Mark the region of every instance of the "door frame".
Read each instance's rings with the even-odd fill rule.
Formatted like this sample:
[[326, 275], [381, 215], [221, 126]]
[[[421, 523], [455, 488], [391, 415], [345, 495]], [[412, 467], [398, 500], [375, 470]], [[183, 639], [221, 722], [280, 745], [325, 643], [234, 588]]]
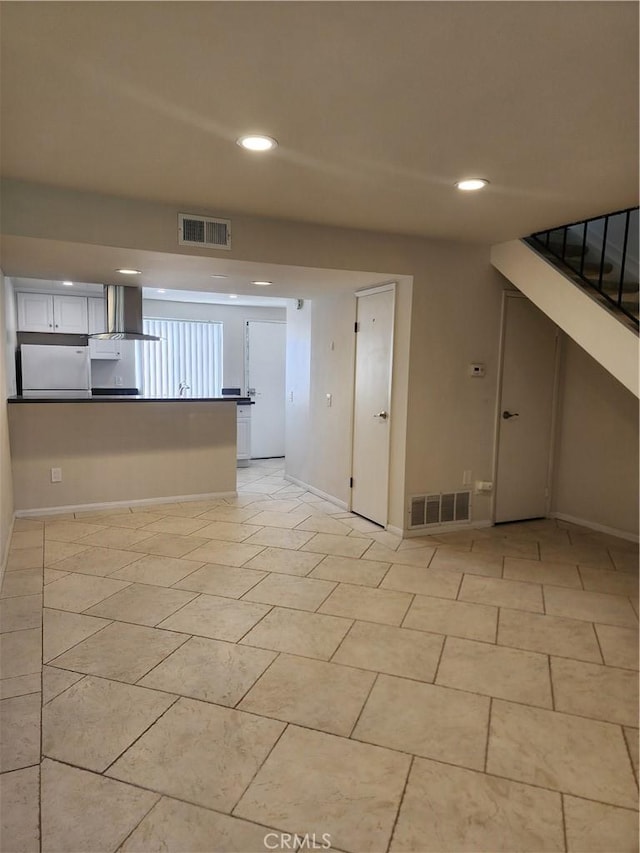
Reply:
[[[503, 290], [502, 296], [498, 361], [498, 378], [496, 390], [496, 400], [494, 416], [494, 430], [491, 505], [490, 515], [492, 524], [496, 525], [496, 500], [501, 421], [504, 365], [506, 336], [508, 299], [527, 299], [526, 295], [518, 291]], [[554, 366], [551, 409], [549, 456], [547, 463], [547, 471], [545, 493], [545, 517], [550, 518], [554, 480], [559, 406], [560, 377], [562, 346], [562, 333], [560, 328], [556, 326]], [[536, 310], [541, 310], [532, 302]]]
[[[246, 396], [249, 396], [249, 336], [249, 323], [267, 323], [286, 326], [286, 320], [264, 319], [243, 319], [245, 332], [244, 336], [244, 387]], [[286, 393], [286, 329], [285, 331], [285, 395]], [[284, 443], [285, 459], [286, 457], [286, 427], [285, 430]], [[286, 410], [285, 412], [285, 428], [286, 426]], [[282, 404], [286, 406], [286, 399]]]
[[[379, 285], [364, 288], [354, 293], [356, 300], [355, 322], [358, 323], [358, 299], [364, 297], [378, 293], [389, 291], [393, 292], [393, 301], [391, 321], [391, 332], [389, 344], [389, 373], [388, 396], [390, 412], [386, 460], [387, 474], [387, 482], [385, 520], [383, 527], [387, 530], [389, 519], [389, 494], [391, 447], [391, 437], [393, 425], [392, 399], [396, 309], [397, 297], [397, 283], [394, 281]], [[354, 333], [353, 368], [353, 397], [351, 409], [351, 442], [350, 477], [353, 478], [353, 468], [355, 452], [356, 395], [357, 333]], [[353, 511], [353, 490], [350, 486], [348, 505], [349, 511]]]

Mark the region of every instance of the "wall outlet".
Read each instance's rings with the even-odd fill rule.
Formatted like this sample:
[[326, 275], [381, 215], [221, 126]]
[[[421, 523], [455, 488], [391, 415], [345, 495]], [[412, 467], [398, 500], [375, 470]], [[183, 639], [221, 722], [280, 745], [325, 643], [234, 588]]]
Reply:
[[123, 380], [122, 376], [114, 376], [115, 386], [120, 387], [123, 385]]
[[493, 490], [493, 482], [489, 481], [475, 481], [475, 490], [476, 494], [490, 494]]
[[326, 403], [327, 407], [331, 407], [332, 405], [332, 394], [328, 393], [326, 395]]
[[50, 475], [51, 473], [51, 483], [57, 483], [62, 481], [62, 468], [51, 468]]

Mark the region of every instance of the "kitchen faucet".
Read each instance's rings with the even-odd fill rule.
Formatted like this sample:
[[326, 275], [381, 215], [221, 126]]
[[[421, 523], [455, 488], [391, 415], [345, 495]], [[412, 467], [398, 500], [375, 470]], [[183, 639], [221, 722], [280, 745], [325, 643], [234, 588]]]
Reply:
[[185, 380], [181, 380], [179, 384], [178, 391], [178, 397], [186, 397], [186, 392], [190, 390], [190, 386]]

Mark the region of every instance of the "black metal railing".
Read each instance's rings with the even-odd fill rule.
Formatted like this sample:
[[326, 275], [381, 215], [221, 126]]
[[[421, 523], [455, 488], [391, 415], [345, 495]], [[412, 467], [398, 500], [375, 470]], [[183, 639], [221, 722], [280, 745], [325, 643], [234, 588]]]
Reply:
[[623, 313], [638, 327], [639, 319], [639, 209], [637, 207], [535, 233], [525, 240], [565, 272], [569, 271], [573, 279], [597, 291], [603, 299]]

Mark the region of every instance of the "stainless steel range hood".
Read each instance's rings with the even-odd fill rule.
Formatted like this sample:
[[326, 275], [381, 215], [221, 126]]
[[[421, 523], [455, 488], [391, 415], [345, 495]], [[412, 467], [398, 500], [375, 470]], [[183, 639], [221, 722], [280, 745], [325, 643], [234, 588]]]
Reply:
[[89, 335], [90, 338], [102, 340], [134, 340], [159, 341], [160, 337], [144, 334], [142, 316], [142, 289], [137, 287], [118, 285], [104, 285], [107, 311], [107, 328], [106, 332]]

